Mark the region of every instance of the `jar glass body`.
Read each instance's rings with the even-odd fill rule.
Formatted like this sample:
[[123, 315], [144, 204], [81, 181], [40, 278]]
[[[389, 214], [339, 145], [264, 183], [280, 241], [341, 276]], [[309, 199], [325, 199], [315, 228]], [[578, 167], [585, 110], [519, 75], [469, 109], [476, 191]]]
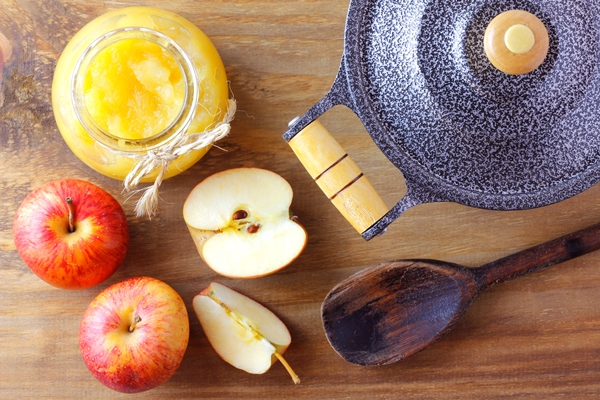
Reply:
[[[137, 161], [135, 156], [160, 147], [165, 144], [180, 130], [190, 133], [200, 133], [221, 121], [226, 111], [228, 95], [228, 85], [225, 70], [219, 55], [209, 38], [191, 22], [171, 12], [150, 7], [129, 7], [107, 13], [90, 22], [79, 31], [66, 46], [56, 66], [52, 90], [52, 103], [56, 121], [60, 132], [66, 143], [76, 156], [93, 169], [112, 178], [123, 180], [134, 167]], [[186, 88], [184, 106], [177, 118], [167, 124], [167, 128], [144, 140], [101, 140], [109, 136], [97, 127], [85, 112], [85, 104], [81, 101], [82, 89], [76, 83], [85, 80], [87, 64], [107, 41], [113, 43], [123, 34], [127, 34], [127, 40], [139, 34], [140, 39], [157, 43], [180, 59], [183, 73], [186, 59], [191, 66], [187, 72], [193, 76], [184, 75]], [[170, 164], [164, 178], [173, 176], [189, 168], [205, 155], [210, 146], [190, 151], [180, 156]], [[143, 177], [142, 181], [152, 181], [156, 178], [157, 170]]]

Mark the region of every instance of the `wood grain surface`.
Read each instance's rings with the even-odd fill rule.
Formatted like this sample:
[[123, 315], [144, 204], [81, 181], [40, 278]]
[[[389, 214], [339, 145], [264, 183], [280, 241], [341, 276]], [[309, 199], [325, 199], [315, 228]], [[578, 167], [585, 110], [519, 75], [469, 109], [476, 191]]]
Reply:
[[[333, 286], [364, 267], [402, 258], [432, 258], [474, 267], [600, 221], [600, 185], [560, 203], [533, 210], [505, 212], [475, 209], [452, 203], [418, 205], [392, 224], [386, 234], [366, 243], [323, 195], [280, 136], [292, 118], [303, 113], [326, 93], [334, 79], [342, 52], [347, 0], [179, 0], [161, 1], [1, 0], [0, 29], [14, 48], [3, 69], [0, 105], [0, 399], [126, 398], [102, 385], [88, 372], [79, 354], [77, 336], [81, 316], [92, 299], [106, 286], [131, 276], [149, 275], [167, 282], [181, 294], [190, 312], [191, 338], [182, 366], [168, 383], [136, 397], [163, 399], [210, 398], [282, 399], [289, 398], [347, 399], [444, 398], [596, 398], [600, 393], [600, 267], [600, 253], [594, 253], [492, 288], [483, 294], [451, 333], [423, 352], [398, 363], [382, 367], [360, 367], [345, 362], [329, 347], [320, 321], [320, 304]], [[151, 5], [169, 9], [191, 20], [210, 36], [222, 56], [239, 109], [230, 135], [189, 171], [162, 183], [160, 215], [151, 221], [134, 217], [132, 200], [127, 201], [118, 182], [92, 171], [71, 153], [58, 132], [50, 103], [53, 69], [65, 44], [85, 23], [109, 10], [129, 5]], [[181, 216], [184, 198], [199, 181], [215, 172], [243, 165], [271, 169], [289, 180], [295, 192], [293, 210], [308, 231], [309, 241], [304, 253], [291, 265], [276, 275], [245, 281], [217, 277], [201, 260]], [[32, 274], [18, 256], [12, 237], [12, 221], [18, 205], [32, 189], [58, 178], [82, 178], [105, 188], [124, 204], [132, 235], [131, 249], [123, 266], [105, 284], [82, 291], [65, 291], [51, 287]], [[214, 280], [227, 285], [267, 305], [289, 326], [293, 341], [285, 356], [303, 381], [295, 387], [281, 364], [276, 364], [264, 375], [249, 375], [223, 362], [210, 346], [192, 310], [192, 297]], [[405, 192], [402, 174], [386, 159], [369, 138], [359, 120], [347, 108], [337, 107], [319, 119], [354, 159], [390, 208]]]

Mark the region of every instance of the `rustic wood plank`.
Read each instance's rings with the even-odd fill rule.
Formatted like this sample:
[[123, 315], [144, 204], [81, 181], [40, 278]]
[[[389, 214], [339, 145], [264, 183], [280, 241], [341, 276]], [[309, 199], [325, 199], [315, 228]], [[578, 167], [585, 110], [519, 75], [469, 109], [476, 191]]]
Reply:
[[[151, 221], [134, 217], [133, 204], [121, 194], [121, 183], [94, 173], [71, 154], [55, 127], [50, 101], [53, 66], [66, 43], [84, 23], [106, 11], [134, 3], [122, 1], [38, 0], [4, 0], [0, 9], [0, 29], [15, 47], [4, 68], [0, 102], [0, 275], [0, 398], [121, 398], [95, 381], [84, 365], [77, 348], [77, 332], [82, 312], [101, 289], [129, 276], [150, 275], [170, 283], [182, 296], [190, 312], [191, 334], [189, 347], [180, 369], [167, 384], [145, 394], [144, 398], [174, 399], [197, 398], [451, 398], [550, 397], [591, 398], [600, 393], [600, 313], [597, 306], [600, 277], [600, 254], [592, 254], [502, 285], [485, 293], [450, 334], [427, 350], [397, 364], [374, 368], [357, 367], [342, 361], [328, 345], [320, 321], [320, 303], [333, 286], [364, 267], [401, 258], [433, 258], [475, 266], [600, 221], [600, 187], [594, 187], [564, 202], [534, 210], [506, 212], [473, 209], [458, 204], [426, 204], [410, 210], [391, 226], [386, 234], [366, 243], [327, 200], [281, 137], [290, 119], [306, 111], [326, 93], [338, 72], [348, 0], [259, 0], [149, 1], [144, 4], [167, 8], [190, 19], [211, 37], [223, 58], [239, 108], [231, 134], [194, 167], [162, 184], [160, 216]], [[255, 166], [271, 169], [288, 179], [295, 191], [293, 210], [310, 234], [306, 250], [295, 263], [275, 275], [251, 281], [239, 281], [218, 277], [200, 260], [180, 213], [188, 192], [203, 178], [215, 172], [239, 166]], [[123, 204], [131, 226], [132, 248], [121, 270], [97, 288], [74, 292], [54, 289], [32, 275], [16, 253], [11, 231], [15, 210], [28, 192], [49, 180], [70, 177], [88, 180], [110, 191]], [[296, 387], [278, 363], [265, 375], [253, 376], [237, 370], [220, 360], [210, 347], [191, 309], [192, 297], [215, 279], [266, 304], [288, 324], [294, 341], [285, 355], [303, 381]], [[400, 174], [371, 142], [359, 120], [348, 110], [338, 106], [320, 119], [357, 163], [389, 206], [406, 191]]]

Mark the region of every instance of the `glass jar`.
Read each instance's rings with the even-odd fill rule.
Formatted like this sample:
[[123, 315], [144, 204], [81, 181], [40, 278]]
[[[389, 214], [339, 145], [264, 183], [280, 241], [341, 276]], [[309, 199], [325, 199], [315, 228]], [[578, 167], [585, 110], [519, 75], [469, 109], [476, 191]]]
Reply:
[[[106, 13], [87, 24], [74, 36], [65, 48], [56, 66], [52, 89], [52, 105], [59, 130], [66, 143], [76, 156], [93, 169], [107, 176], [125, 181], [130, 180], [132, 171], [137, 168], [135, 183], [166, 179], [187, 169], [204, 156], [212, 144], [210, 133], [217, 126], [229, 123], [235, 103], [228, 99], [228, 85], [225, 70], [219, 55], [209, 38], [191, 22], [171, 12], [150, 7], [129, 7]], [[145, 168], [138, 168], [143, 160]]]

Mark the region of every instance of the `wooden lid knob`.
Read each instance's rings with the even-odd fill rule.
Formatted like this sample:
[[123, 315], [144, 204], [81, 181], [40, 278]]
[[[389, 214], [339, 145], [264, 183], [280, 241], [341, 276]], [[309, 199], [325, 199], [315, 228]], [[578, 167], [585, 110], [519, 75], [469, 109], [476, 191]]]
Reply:
[[484, 38], [484, 46], [487, 57], [496, 68], [505, 73], [513, 75], [519, 75], [528, 73], [539, 67], [543, 62], [548, 52], [549, 44], [549, 39], [547, 30], [543, 23], [534, 15], [522, 10], [511, 10], [500, 14], [491, 21], [486, 30]]

